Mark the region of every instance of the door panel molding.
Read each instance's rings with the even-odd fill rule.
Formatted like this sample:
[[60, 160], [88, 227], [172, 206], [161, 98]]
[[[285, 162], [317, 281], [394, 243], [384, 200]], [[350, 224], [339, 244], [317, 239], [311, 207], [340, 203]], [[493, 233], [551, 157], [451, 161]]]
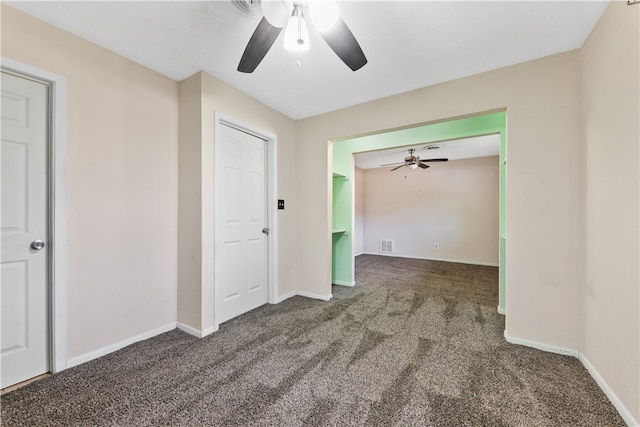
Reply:
[[49, 308], [50, 342], [49, 347], [51, 372], [58, 372], [67, 368], [67, 255], [66, 188], [66, 78], [57, 74], [2, 56], [0, 60], [2, 70], [15, 75], [47, 84], [50, 90], [49, 105], [49, 190], [49, 251]]
[[[278, 248], [277, 199], [277, 136], [259, 129], [222, 113], [216, 111], [214, 117], [214, 145], [216, 137], [222, 134], [221, 126], [227, 126], [261, 139], [266, 141], [266, 148], [267, 156], [266, 165], [267, 193], [266, 197], [268, 224], [267, 226], [270, 230], [268, 241], [268, 253], [267, 257], [268, 269], [268, 293], [267, 300], [269, 304], [278, 304]], [[216, 313], [214, 313], [214, 330], [217, 330], [220, 322]], [[214, 194], [214, 201], [216, 197]]]

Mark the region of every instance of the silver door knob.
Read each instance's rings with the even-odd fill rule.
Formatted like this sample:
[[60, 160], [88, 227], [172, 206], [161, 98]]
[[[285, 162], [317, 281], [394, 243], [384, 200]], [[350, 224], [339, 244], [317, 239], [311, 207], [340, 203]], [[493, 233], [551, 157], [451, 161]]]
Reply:
[[270, 231], [271, 230], [267, 227], [266, 227], [262, 229], [262, 233], [266, 235], [269, 235]]
[[44, 248], [46, 244], [45, 243], [43, 240], [35, 240], [30, 245], [32, 249], [36, 250], [40, 250]]

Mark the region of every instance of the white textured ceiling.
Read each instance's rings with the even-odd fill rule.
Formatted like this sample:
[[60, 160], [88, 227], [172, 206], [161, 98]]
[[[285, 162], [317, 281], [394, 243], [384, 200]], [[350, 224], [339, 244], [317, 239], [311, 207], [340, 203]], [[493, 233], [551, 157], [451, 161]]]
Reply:
[[[416, 150], [414, 154], [422, 159], [443, 158], [447, 158], [451, 161], [464, 159], [499, 155], [500, 145], [500, 136], [496, 134], [433, 143], [413, 145], [404, 147], [397, 147], [385, 150], [372, 151], [360, 153], [354, 155], [356, 166], [362, 169], [378, 168], [385, 164], [403, 162], [405, 157], [409, 156], [408, 149], [413, 148]], [[386, 166], [390, 169], [394, 166]], [[436, 166], [441, 163], [435, 163]]]
[[[9, 5], [121, 55], [178, 81], [202, 70], [232, 85], [295, 120], [434, 84], [581, 47], [607, 5], [608, 1], [444, 1], [339, 1], [342, 17], [357, 38], [369, 62], [360, 70], [353, 72], [340, 61], [316, 32], [310, 31], [310, 52], [295, 54], [284, 50], [282, 43], [284, 31], [253, 74], [245, 74], [237, 72], [237, 66], [245, 46], [261, 18], [259, 6], [253, 8], [253, 14], [244, 13], [230, 1], [101, 1], [37, 1], [13, 2]], [[251, 0], [234, 0], [241, 4]], [[301, 67], [296, 66], [296, 59], [300, 59]]]

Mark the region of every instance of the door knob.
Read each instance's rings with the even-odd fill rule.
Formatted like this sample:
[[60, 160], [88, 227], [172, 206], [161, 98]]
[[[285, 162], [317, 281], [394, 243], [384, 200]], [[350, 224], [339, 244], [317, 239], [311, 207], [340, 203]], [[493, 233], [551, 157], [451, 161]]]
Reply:
[[30, 247], [35, 250], [40, 250], [44, 248], [46, 244], [45, 243], [43, 240], [36, 240], [31, 243]]
[[266, 235], [269, 235], [270, 231], [271, 230], [267, 227], [266, 227], [262, 229], [262, 233]]

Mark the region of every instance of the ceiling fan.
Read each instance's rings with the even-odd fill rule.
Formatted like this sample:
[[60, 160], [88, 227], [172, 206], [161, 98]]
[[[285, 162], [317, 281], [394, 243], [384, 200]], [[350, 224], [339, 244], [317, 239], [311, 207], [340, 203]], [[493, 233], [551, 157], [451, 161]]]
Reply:
[[285, 28], [285, 48], [292, 50], [301, 51], [309, 49], [309, 38], [305, 16], [308, 8], [308, 15], [315, 28], [321, 35], [328, 45], [345, 64], [355, 72], [366, 64], [367, 60], [358, 42], [349, 28], [341, 17], [337, 3], [333, 0], [261, 0], [262, 11], [264, 15], [247, 44], [237, 69], [244, 73], [252, 73], [257, 67], [275, 42], [283, 28]]
[[448, 158], [443, 158], [427, 159], [421, 160], [419, 156], [414, 155], [416, 149], [411, 149], [407, 150], [409, 151], [409, 156], [405, 157], [403, 162], [393, 163], [381, 165], [382, 167], [386, 166], [397, 165], [401, 165], [389, 170], [394, 171], [400, 168], [405, 166], [411, 169], [416, 169], [419, 167], [425, 169], [429, 167], [425, 162], [444, 162], [448, 161]]

